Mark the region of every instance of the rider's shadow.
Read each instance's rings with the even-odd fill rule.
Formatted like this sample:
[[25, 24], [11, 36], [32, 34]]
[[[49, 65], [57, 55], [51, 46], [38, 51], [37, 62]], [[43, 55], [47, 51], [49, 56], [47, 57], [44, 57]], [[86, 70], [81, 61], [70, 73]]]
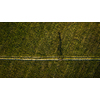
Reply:
[[57, 55], [60, 57], [64, 56], [63, 55], [63, 51], [62, 53], [63, 50], [62, 47], [62, 43], [61, 34], [62, 33], [58, 32], [58, 36], [59, 38], [58, 42], [59, 42], [57, 51]]

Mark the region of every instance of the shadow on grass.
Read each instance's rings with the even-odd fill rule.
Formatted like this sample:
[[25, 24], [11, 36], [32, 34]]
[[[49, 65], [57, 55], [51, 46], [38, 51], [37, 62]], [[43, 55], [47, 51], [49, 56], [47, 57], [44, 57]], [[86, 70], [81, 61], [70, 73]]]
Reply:
[[93, 77], [96, 78], [100, 78], [100, 61], [95, 71], [95, 73]]

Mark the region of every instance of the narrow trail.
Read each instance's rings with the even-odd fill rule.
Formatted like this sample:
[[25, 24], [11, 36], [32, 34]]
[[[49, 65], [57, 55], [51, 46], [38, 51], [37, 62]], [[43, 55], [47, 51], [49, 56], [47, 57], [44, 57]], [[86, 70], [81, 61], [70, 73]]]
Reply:
[[100, 60], [100, 57], [79, 57], [75, 56], [77, 57], [63, 57], [63, 59], [61, 59], [58, 57], [0, 57], [0, 60], [18, 60], [22, 61], [20, 60], [25, 61], [61, 61], [74, 60], [72, 61], [77, 60], [81, 60], [79, 61], [83, 60], [87, 60], [85, 61], [92, 60]]

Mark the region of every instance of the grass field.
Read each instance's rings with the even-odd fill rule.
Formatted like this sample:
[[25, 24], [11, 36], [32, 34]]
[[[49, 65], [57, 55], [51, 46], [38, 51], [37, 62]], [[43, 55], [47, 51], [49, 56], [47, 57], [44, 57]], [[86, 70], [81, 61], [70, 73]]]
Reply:
[[[100, 23], [93, 22], [89, 23], [82, 22], [76, 23], [78, 22], [73, 23], [67, 22], [69, 23], [59, 22], [47, 22], [21, 23], [15, 23], [17, 22], [12, 23], [8, 22], [10, 23], [0, 23], [0, 56], [30, 56], [34, 57], [51, 56], [59, 56], [59, 52], [58, 48], [59, 44], [59, 39], [58, 32], [62, 33], [61, 34], [62, 46], [62, 56], [87, 56], [100, 57]], [[83, 77], [81, 78], [88, 77], [90, 78], [95, 77], [100, 77], [100, 61], [14, 61], [6, 60], [8, 61], [0, 60], [0, 77], [46, 77], [59, 77], [57, 78], [64, 77], [70, 77], [68, 78], [77, 77]]]

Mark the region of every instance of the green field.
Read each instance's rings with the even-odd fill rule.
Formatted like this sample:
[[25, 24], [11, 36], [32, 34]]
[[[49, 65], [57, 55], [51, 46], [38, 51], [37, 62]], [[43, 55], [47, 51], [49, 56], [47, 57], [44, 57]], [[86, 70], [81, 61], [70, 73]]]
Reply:
[[[54, 56], [59, 56], [58, 45], [59, 47], [59, 39], [58, 32], [62, 33], [61, 34], [62, 44], [62, 55], [65, 56], [87, 56], [100, 57], [100, 23], [92, 22], [91, 23], [87, 22], [74, 22], [76, 23], [69, 22], [63, 23], [65, 22], [42, 22], [24, 23], [20, 23], [22, 22], [16, 23], [17, 22], [12, 23], [8, 22], [9, 23], [0, 23], [0, 56], [29, 56], [33, 57]], [[90, 78], [95, 77], [100, 77], [100, 61], [12, 61], [8, 60], [4, 61], [5, 60], [0, 60], [0, 77], [34, 77], [32, 78], [39, 77], [46, 77], [44, 78], [51, 77], [59, 77], [57, 78], [64, 77], [70, 77], [68, 78], [77, 77], [83, 77], [81, 78], [88, 77]]]

